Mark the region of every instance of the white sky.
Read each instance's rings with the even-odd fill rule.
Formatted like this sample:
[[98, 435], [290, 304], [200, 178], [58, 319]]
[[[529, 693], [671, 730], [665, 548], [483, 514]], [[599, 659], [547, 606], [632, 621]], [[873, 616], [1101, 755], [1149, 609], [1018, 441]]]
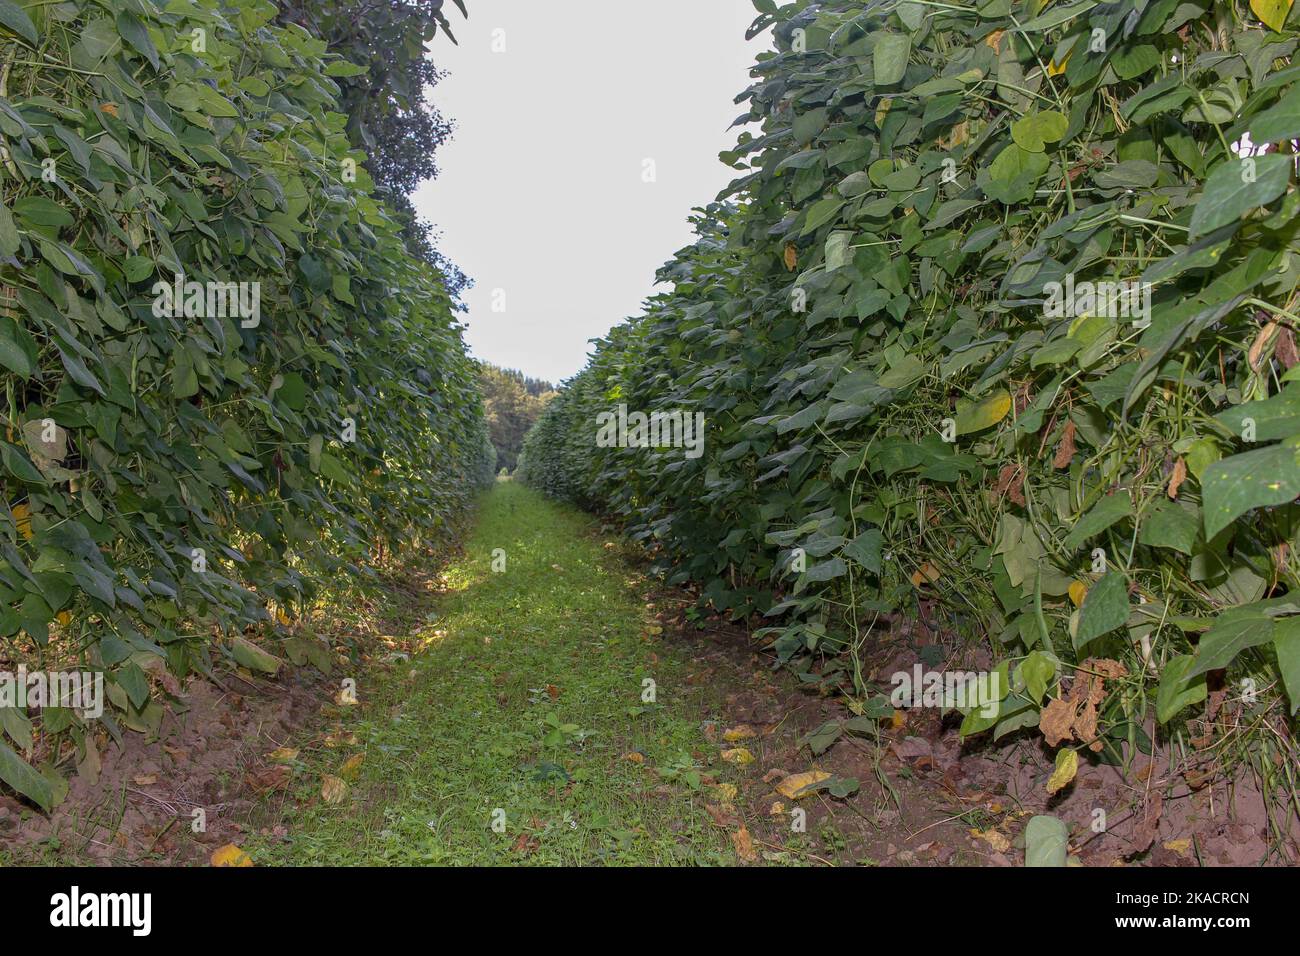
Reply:
[[[732, 100], [749, 85], [748, 67], [771, 42], [769, 31], [746, 43], [743, 33], [757, 14], [749, 0], [467, 0], [468, 21], [449, 3], [446, 10], [460, 46], [440, 35], [432, 45], [435, 64], [450, 74], [433, 91], [437, 107], [458, 124], [454, 139], [439, 151], [440, 178], [423, 185], [412, 198], [421, 215], [441, 231], [440, 248], [477, 283], [465, 298], [469, 307], [467, 340], [476, 357], [557, 383], [578, 372], [587, 360], [588, 342], [639, 311], [660, 266], [693, 238], [687, 219], [692, 207], [706, 205], [737, 173], [717, 160], [718, 152], [734, 147], [739, 129], [727, 128], [746, 109]], [[657, 183], [641, 181], [645, 159], [654, 159]], [[504, 31], [505, 53], [492, 52], [496, 30]], [[504, 312], [493, 312], [494, 291], [504, 293]]]

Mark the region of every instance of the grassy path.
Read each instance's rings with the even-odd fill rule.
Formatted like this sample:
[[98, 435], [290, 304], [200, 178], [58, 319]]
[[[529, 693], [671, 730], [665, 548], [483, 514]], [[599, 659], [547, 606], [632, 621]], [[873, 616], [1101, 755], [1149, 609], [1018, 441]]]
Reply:
[[[710, 782], [725, 779], [729, 764], [701, 783], [698, 756], [711, 749], [700, 726], [710, 707], [709, 692], [686, 685], [684, 663], [646, 632], [651, 614], [638, 595], [639, 574], [596, 535], [592, 520], [547, 501], [531, 490], [507, 481], [488, 494], [463, 556], [446, 571], [447, 591], [433, 597], [422, 651], [381, 678], [360, 682], [360, 706], [346, 709], [341, 747], [303, 748], [301, 758], [314, 782], [326, 774], [351, 778], [346, 795], [336, 805], [317, 798], [277, 811], [289, 839], [253, 850], [260, 863], [323, 864], [674, 864], [735, 862], [728, 834], [711, 825], [703, 803], [720, 801]], [[504, 550], [505, 571], [492, 568], [495, 549]], [[647, 681], [654, 681], [655, 703], [643, 703]]]

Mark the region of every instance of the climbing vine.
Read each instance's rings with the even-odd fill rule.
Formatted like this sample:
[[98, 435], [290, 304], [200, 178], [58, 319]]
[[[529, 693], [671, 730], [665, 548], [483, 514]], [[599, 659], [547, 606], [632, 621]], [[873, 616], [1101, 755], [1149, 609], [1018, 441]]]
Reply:
[[[212, 670], [223, 659], [255, 670], [274, 671], [283, 657], [328, 668], [330, 648], [304, 631], [289, 636], [282, 627], [328, 579], [358, 571], [376, 552], [439, 538], [495, 469], [476, 381], [445, 287], [404, 251], [400, 227], [379, 200], [338, 108], [338, 80], [359, 71], [298, 25], [274, 26], [276, 6], [264, 0], [65, 0], [53, 4], [0, 0], [0, 375], [5, 423], [0, 442], [0, 655], [31, 668], [84, 668], [106, 674], [109, 731], [156, 730], [178, 676]], [[58, 795], [52, 774], [33, 772], [13, 748], [33, 753], [33, 710], [4, 705], [0, 778], [46, 808]], [[41, 711], [41, 733], [67, 732], [72, 747], [84, 745], [84, 723], [72, 709], [49, 705]], [[67, 752], [45, 746], [36, 758], [63, 759]]]
[[[771, 27], [775, 48], [759, 56], [745, 100], [753, 128], [724, 156], [739, 178], [695, 220], [700, 238], [658, 273], [667, 290], [600, 342], [588, 367], [563, 390], [526, 441], [522, 474], [547, 492], [617, 516], [660, 557], [671, 580], [696, 586], [704, 604], [763, 624], [756, 632], [782, 661], [847, 696], [856, 713], [870, 712], [877, 689], [855, 664], [886, 620], [936, 601], [957, 631], [989, 641], [1004, 679], [996, 707], [966, 707], [962, 733], [1002, 736], [1031, 728], [1116, 762], [1197, 721], [1209, 728], [1291, 726], [1300, 700], [1300, 559], [1300, 379], [1296, 158], [1300, 121], [1297, 15], [1290, 3], [1221, 0], [793, 2], [756, 1], [755, 35]], [[621, 405], [645, 413], [702, 412], [707, 422], [702, 455], [667, 446], [599, 447], [596, 417]], [[1291, 732], [1247, 734], [1257, 766], [1294, 794], [1296, 757]]]

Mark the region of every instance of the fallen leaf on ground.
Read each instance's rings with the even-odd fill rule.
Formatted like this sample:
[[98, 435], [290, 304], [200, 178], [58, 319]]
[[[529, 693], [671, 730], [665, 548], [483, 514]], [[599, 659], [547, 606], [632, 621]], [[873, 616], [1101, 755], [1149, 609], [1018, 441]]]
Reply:
[[752, 753], [745, 747], [722, 750], [721, 757], [724, 761], [741, 766], [752, 763], [755, 759]]
[[802, 798], [816, 792], [810, 788], [821, 782], [830, 778], [830, 773], [814, 770], [788, 776], [777, 785], [776, 789], [781, 795], [793, 800]]
[[298, 748], [281, 747], [267, 754], [268, 759], [279, 762], [289, 762], [297, 759], [299, 752]]
[[156, 784], [158, 782], [158, 778], [156, 774], [142, 774], [134, 777], [134, 782], [139, 786], [148, 786]]
[[733, 784], [726, 783], [720, 784], [713, 788], [720, 800], [727, 801], [731, 801], [735, 799], [738, 793], [737, 787]]
[[519, 835], [512, 847], [513, 851], [525, 856], [529, 855], [540, 847], [540, 841], [532, 834], [525, 832]]
[[715, 824], [721, 828], [728, 829], [736, 825], [739, 821], [734, 813], [734, 809], [727, 805], [720, 806], [706, 803], [705, 806], [706, 811], [712, 819]]
[[228, 844], [213, 852], [210, 858], [211, 865], [215, 867], [253, 867], [254, 863], [249, 855], [235, 844]]
[[742, 825], [738, 830], [732, 833], [731, 838], [738, 857], [745, 862], [755, 862], [758, 857], [753, 845], [752, 839], [746, 827]]
[[635, 751], [624, 754], [622, 759], [630, 761], [639, 764], [644, 764], [645, 760], [644, 754]]
[[909, 736], [891, 744], [891, 748], [901, 760], [914, 760], [925, 757], [931, 757], [933, 753], [933, 745], [923, 737]]
[[274, 790], [287, 789], [290, 784], [292, 775], [290, 768], [282, 764], [277, 764], [262, 769], [247, 776], [246, 781], [253, 789], [259, 792], [269, 792]]
[[356, 754], [345, 762], [340, 769], [339, 775], [345, 779], [350, 780], [356, 777], [364, 760], [364, 754]]
[[348, 788], [347, 783], [339, 777], [328, 775], [323, 775], [322, 782], [321, 794], [326, 803], [333, 805], [340, 804], [346, 795]]
[[1163, 813], [1163, 795], [1157, 790], [1150, 791], [1142, 808], [1135, 812], [1130, 839], [1128, 856], [1132, 857], [1143, 853], [1151, 847], [1156, 838]]
[[1010, 839], [998, 830], [991, 828], [987, 830], [973, 829], [969, 830], [972, 836], [985, 841], [997, 852], [1004, 853], [1010, 849], [1011, 845]]
[[740, 724], [723, 732], [723, 737], [726, 742], [736, 742], [742, 740], [755, 738], [756, 734], [755, 730], [749, 724]]

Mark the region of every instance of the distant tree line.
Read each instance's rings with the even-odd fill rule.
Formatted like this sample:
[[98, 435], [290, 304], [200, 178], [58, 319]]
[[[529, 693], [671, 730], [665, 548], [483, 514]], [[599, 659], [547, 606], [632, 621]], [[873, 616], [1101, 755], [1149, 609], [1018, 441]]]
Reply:
[[480, 378], [491, 439], [498, 456], [497, 465], [513, 472], [516, 467], [525, 436], [556, 392], [552, 383], [528, 377], [518, 370], [504, 369], [488, 363], [480, 363]]

